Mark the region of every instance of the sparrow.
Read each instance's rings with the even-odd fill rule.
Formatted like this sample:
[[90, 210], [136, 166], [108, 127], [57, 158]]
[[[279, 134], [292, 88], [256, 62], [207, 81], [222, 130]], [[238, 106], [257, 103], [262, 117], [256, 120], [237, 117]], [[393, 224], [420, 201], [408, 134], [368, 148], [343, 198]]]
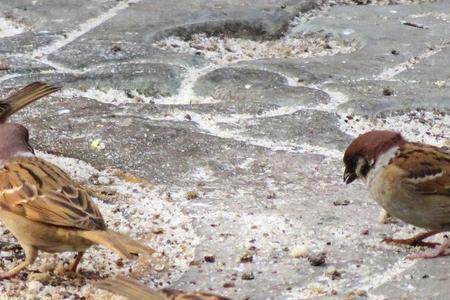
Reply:
[[420, 258], [431, 258], [449, 255], [450, 239], [441, 245], [434, 243], [429, 243], [422, 241], [431, 236], [444, 231], [450, 231], [450, 151], [446, 148], [441, 148], [434, 146], [405, 140], [400, 133], [389, 131], [378, 131], [374, 130], [363, 134], [356, 138], [346, 149], [343, 159], [345, 166], [344, 181], [348, 184], [359, 178], [365, 182], [372, 197], [380, 205], [391, 215], [407, 223], [430, 230], [407, 239], [384, 239], [389, 243], [414, 245], [433, 247], [440, 246], [436, 249], [407, 257], [411, 259]]
[[188, 293], [177, 290], [167, 288], [159, 290], [150, 289], [136, 280], [123, 276], [119, 275], [112, 279], [110, 278], [100, 281], [94, 282], [95, 285], [100, 288], [106, 290], [115, 294], [123, 296], [133, 300], [206, 300], [231, 300], [231, 298], [221, 296], [205, 292], [196, 292]]
[[28, 144], [29, 132], [23, 125], [12, 123], [0, 124], [0, 220], [10, 231], [14, 235], [25, 252], [25, 260], [10, 270], [0, 274], [0, 279], [13, 277], [35, 261], [39, 250], [47, 252], [60, 252], [73, 251], [78, 253], [69, 270], [75, 272], [84, 252], [92, 245], [99, 244], [111, 249], [123, 258], [130, 259], [141, 253], [151, 254], [156, 251], [124, 235], [108, 229], [99, 210], [86, 191], [79, 186], [61, 169], [55, 165], [34, 155], [33, 148]]
[[9, 117], [13, 114], [26, 106], [31, 103], [45, 96], [53, 93], [59, 90], [61, 88], [44, 83], [40, 82], [35, 82], [26, 86], [5, 99], [0, 100], [0, 124], [5, 123]]

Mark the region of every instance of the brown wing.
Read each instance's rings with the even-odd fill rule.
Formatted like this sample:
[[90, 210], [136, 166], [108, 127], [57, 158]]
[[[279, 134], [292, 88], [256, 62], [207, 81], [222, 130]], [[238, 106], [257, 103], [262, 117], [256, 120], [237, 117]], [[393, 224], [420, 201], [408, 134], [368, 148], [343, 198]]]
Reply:
[[450, 155], [445, 148], [440, 148], [428, 145], [412, 143], [408, 143], [403, 146], [403, 153], [395, 158], [393, 162], [394, 164], [399, 166], [406, 171], [405, 182], [417, 193], [424, 195], [440, 195], [450, 197]]
[[102, 230], [106, 228], [104, 221], [100, 212], [87, 193], [83, 190], [76, 186], [66, 173], [56, 166], [42, 159], [34, 157], [21, 157], [8, 162], [0, 171], [0, 205], [2, 208], [26, 217], [31, 220], [54, 225], [77, 228], [87, 230]]

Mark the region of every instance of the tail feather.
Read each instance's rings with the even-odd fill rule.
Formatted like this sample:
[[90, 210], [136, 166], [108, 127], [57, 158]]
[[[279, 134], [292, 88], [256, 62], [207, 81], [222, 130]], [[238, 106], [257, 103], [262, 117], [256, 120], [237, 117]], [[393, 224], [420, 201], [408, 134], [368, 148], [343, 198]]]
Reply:
[[5, 122], [7, 118], [19, 110], [31, 103], [45, 96], [57, 91], [61, 88], [44, 83], [40, 82], [35, 82], [26, 86], [15, 93], [9, 97], [5, 99], [0, 101], [0, 123]]
[[93, 284], [97, 287], [108, 291], [117, 295], [119, 295], [135, 300], [167, 300], [167, 298], [162, 295], [157, 291], [149, 288], [137, 281], [127, 277], [118, 275], [114, 278], [110, 278], [105, 280], [97, 281]]
[[156, 252], [155, 250], [139, 242], [134, 240], [127, 236], [110, 230], [103, 231], [102, 229], [97, 231], [80, 231], [80, 235], [88, 240], [93, 242], [104, 246], [114, 251], [123, 258], [131, 259], [135, 258], [139, 254], [152, 254]]
[[107, 290], [112, 293], [126, 297], [133, 300], [187, 300], [191, 299], [204, 300], [233, 300], [230, 298], [206, 292], [198, 292], [186, 293], [178, 290], [170, 289], [153, 290], [133, 279], [119, 275], [114, 278], [110, 278], [100, 281], [94, 282], [94, 285], [99, 288]]

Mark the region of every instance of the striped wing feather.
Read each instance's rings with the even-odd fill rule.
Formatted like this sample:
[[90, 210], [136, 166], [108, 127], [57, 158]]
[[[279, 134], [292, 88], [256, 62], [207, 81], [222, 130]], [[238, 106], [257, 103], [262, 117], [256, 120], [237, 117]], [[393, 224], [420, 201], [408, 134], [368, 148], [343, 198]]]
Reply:
[[428, 145], [409, 143], [403, 146], [403, 150], [401, 155], [397, 156], [393, 163], [406, 171], [405, 181], [415, 192], [424, 195], [438, 195], [450, 197], [450, 153], [444, 148], [440, 148]]
[[56, 166], [42, 159], [35, 157], [21, 157], [8, 162], [0, 171], [0, 205], [2, 208], [23, 216], [31, 220], [54, 225], [76, 228], [86, 230], [102, 230], [106, 228], [104, 221], [100, 212], [87, 193], [82, 189], [75, 185], [66, 173]]

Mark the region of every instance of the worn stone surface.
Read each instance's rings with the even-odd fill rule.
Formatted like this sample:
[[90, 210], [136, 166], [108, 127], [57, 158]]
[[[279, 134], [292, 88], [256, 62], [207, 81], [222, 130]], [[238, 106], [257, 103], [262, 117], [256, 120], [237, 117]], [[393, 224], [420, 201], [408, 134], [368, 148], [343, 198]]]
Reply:
[[54, 71], [55, 69], [45, 64], [35, 60], [21, 57], [22, 58], [16, 57], [5, 57], [0, 60], [1, 67], [0, 70], [1, 77], [10, 74], [23, 74], [47, 72]]
[[[447, 95], [450, 91], [447, 86], [439, 87], [436, 85], [426, 85], [422, 83], [415, 83], [417, 89], [411, 89], [411, 84], [399, 81], [385, 81], [364, 80], [356, 82], [350, 83], [339, 89], [352, 98], [352, 100], [338, 106], [338, 110], [345, 114], [367, 115], [372, 117], [377, 115], [384, 116], [392, 114], [399, 114], [414, 110], [435, 109], [447, 112], [450, 108], [450, 102]], [[323, 85], [328, 89], [333, 90], [342, 85], [336, 83]]]
[[[407, 1], [409, 5], [382, 5], [385, 1], [367, 1], [373, 5], [334, 5], [311, 1], [248, 0], [244, 1], [84, 1], [74, 2], [21, 0], [0, 2], [0, 95], [4, 96], [35, 79], [63, 85], [63, 91], [31, 105], [13, 117], [13, 121], [25, 124], [30, 129], [31, 143], [38, 150], [54, 154], [54, 162], [74, 173], [85, 165], [74, 166], [73, 157], [100, 169], [101, 178], [81, 177], [81, 184], [92, 187], [92, 180], [100, 182], [101, 197], [96, 198], [110, 225], [140, 238], [158, 231], [151, 245], [165, 254], [170, 266], [166, 271], [156, 274], [149, 268], [131, 274], [151, 287], [167, 286], [187, 290], [209, 290], [237, 299], [444, 299], [449, 292], [446, 259], [415, 261], [404, 260], [406, 255], [423, 249], [385, 245], [381, 240], [387, 236], [407, 237], [422, 231], [403, 223], [379, 224], [379, 209], [361, 183], [345, 186], [342, 182], [342, 157], [344, 149], [353, 137], [369, 129], [380, 128], [401, 131], [408, 139], [449, 146], [450, 100], [448, 63], [450, 59], [450, 8], [445, 1]], [[112, 274], [130, 272], [95, 256], [97, 249], [90, 249], [80, 275], [81, 284], [50, 273], [50, 282], [37, 283], [30, 278], [0, 286], [0, 291], [12, 299], [23, 299], [27, 294], [37, 298], [69, 296], [63, 289], [70, 288], [70, 297], [100, 297], [95, 288], [85, 281]], [[119, 177], [107, 177], [104, 172], [118, 169], [139, 176], [120, 175], [133, 182], [145, 180], [148, 191], [139, 186], [118, 188]], [[33, 274], [39, 274], [42, 261], [62, 258], [47, 256], [35, 264]], [[324, 257], [318, 264], [310, 257]], [[264, 43], [272, 38], [281, 43]], [[116, 199], [120, 199], [120, 207], [114, 207]], [[445, 239], [441, 233], [435, 240]]]
[[[52, 60], [73, 66], [78, 65], [87, 57], [92, 61], [99, 63], [117, 60], [115, 56], [105, 55], [116, 44], [122, 45], [129, 52], [133, 53], [126, 58], [153, 59], [153, 54], [156, 50], [149, 45], [154, 41], [172, 35], [179, 35], [186, 37], [197, 32], [206, 32], [210, 34], [231, 34], [248, 36], [260, 38], [268, 38], [280, 36], [287, 28], [290, 19], [301, 10], [306, 10], [314, 7], [316, 1], [310, 0], [288, 1], [284, 3], [278, 1], [228, 1], [224, 3], [212, 3], [208, 1], [164, 1], [155, 6], [153, 2], [139, 1], [132, 5], [132, 9], [127, 9], [67, 46], [50, 56]], [[85, 56], [86, 45], [94, 44], [96, 49], [92, 51], [91, 47], [87, 48], [90, 53]], [[193, 58], [185, 57], [190, 62]], [[123, 36], [127, 36], [125, 44]]]
[[47, 46], [58, 38], [60, 38], [62, 34], [61, 32], [55, 33], [44, 32], [40, 33], [30, 32], [27, 32], [20, 34], [2, 38], [2, 42], [0, 46], [0, 54], [5, 55], [30, 53], [37, 48]]
[[233, 101], [245, 101], [267, 103], [275, 104], [281, 106], [295, 106], [319, 104], [323, 104], [329, 102], [329, 98], [327, 94], [315, 89], [289, 85], [286, 77], [276, 73], [257, 69], [235, 68], [221, 68], [213, 71], [198, 79], [194, 87], [194, 92], [199, 96], [223, 100], [224, 102]]
[[299, 111], [292, 114], [273, 117], [261, 118], [247, 122], [244, 121], [233, 126], [242, 130], [243, 134], [252, 138], [261, 139], [268, 139], [276, 143], [284, 144], [283, 143], [299, 145], [305, 144], [323, 147], [329, 149], [334, 149], [345, 150], [346, 146], [351, 142], [351, 137], [339, 130], [338, 120], [336, 114], [332, 114], [327, 112], [311, 111], [307, 111]]

